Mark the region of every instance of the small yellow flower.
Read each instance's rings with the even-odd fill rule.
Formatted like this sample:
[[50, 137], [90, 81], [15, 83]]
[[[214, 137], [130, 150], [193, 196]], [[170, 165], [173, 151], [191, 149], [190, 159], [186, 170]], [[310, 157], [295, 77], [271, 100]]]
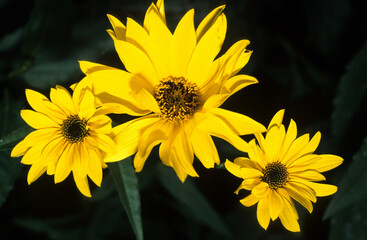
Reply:
[[135, 154], [134, 163], [136, 171], [141, 171], [146, 160], [154, 146], [160, 144], [159, 155], [165, 165], [173, 167], [182, 182], [188, 176], [198, 176], [192, 165], [195, 154], [206, 168], [211, 168], [220, 163], [218, 153], [211, 136], [222, 138], [244, 152], [248, 149], [248, 144], [238, 136], [266, 131], [264, 126], [248, 117], [219, 107], [227, 98], [246, 86], [257, 83], [256, 78], [246, 75], [236, 75], [248, 62], [252, 51], [246, 50], [249, 40], [242, 40], [236, 43], [222, 56], [216, 59], [225, 38], [227, 24], [225, 16], [222, 12], [225, 6], [221, 6], [210, 12], [195, 30], [194, 23], [194, 10], [187, 11], [173, 33], [167, 28], [163, 1], [158, 0], [157, 5], [152, 4], [146, 13], [143, 27], [128, 17], [126, 27], [113, 16], [108, 15], [114, 30], [107, 30], [114, 41], [116, 50], [127, 71], [85, 61], [80, 62], [82, 71], [87, 75], [81, 83], [91, 83], [95, 95], [115, 113], [125, 113], [140, 117], [114, 128], [113, 133], [118, 153], [106, 155], [106, 162], [118, 161]]
[[56, 88], [51, 88], [50, 96], [51, 101], [41, 94], [35, 91], [27, 89], [25, 94], [30, 105], [35, 111], [31, 110], [21, 110], [21, 116], [27, 124], [36, 130], [27, 135], [24, 139], [15, 146], [11, 153], [11, 157], [18, 157], [24, 155], [20, 163], [28, 165], [32, 165], [28, 173], [27, 181], [29, 185], [36, 180], [45, 172], [49, 175], [55, 175], [55, 184], [63, 181], [72, 171], [75, 182], [81, 193], [89, 197], [91, 196], [87, 177], [88, 175], [96, 185], [100, 186], [102, 179], [102, 168], [107, 167], [102, 158], [102, 151], [115, 152], [115, 144], [107, 134], [110, 134], [112, 130], [110, 118], [103, 114], [103, 108], [96, 109], [95, 99], [91, 91], [86, 88], [83, 89], [76, 87], [72, 97], [66, 89], [60, 86], [56, 86]]
[[238, 194], [239, 190], [243, 189], [250, 190], [252, 193], [240, 201], [243, 205], [248, 207], [258, 203], [257, 210], [257, 217], [260, 224], [266, 230], [271, 219], [275, 220], [279, 217], [284, 227], [290, 231], [300, 231], [298, 221], [298, 214], [294, 205], [293, 199], [297, 201], [311, 213], [313, 209], [312, 202], [316, 202], [316, 197], [327, 196], [337, 192], [337, 187], [333, 185], [317, 183], [326, 179], [320, 172], [324, 172], [339, 166], [343, 160], [341, 157], [327, 154], [321, 155], [313, 154], [320, 141], [321, 135], [318, 131], [310, 141], [308, 133], [296, 139], [297, 131], [296, 124], [292, 119], [287, 131], [282, 123], [284, 114], [284, 110], [280, 110], [273, 118], [268, 127], [265, 139], [262, 134], [255, 134], [258, 144], [257, 146], [254, 138], [249, 144], [252, 150], [248, 151], [249, 158], [241, 157], [235, 159], [233, 163], [227, 160], [225, 164], [226, 169], [234, 175], [244, 180], [235, 193]]

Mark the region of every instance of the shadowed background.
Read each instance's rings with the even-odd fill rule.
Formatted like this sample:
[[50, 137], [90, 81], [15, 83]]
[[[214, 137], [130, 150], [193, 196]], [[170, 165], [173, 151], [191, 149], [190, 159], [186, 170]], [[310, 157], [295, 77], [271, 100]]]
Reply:
[[[331, 197], [318, 198], [312, 215], [297, 204], [300, 218], [301, 233], [290, 233], [276, 220], [265, 232], [256, 221], [256, 207], [246, 208], [238, 202], [249, 193], [243, 190], [238, 196], [233, 193], [241, 181], [221, 167], [207, 170], [196, 160], [194, 165], [201, 178], [190, 178], [182, 185], [171, 169], [161, 165], [155, 148], [141, 173], [137, 174], [139, 181], [142, 209], [144, 239], [367, 239], [367, 208], [364, 203], [367, 196], [367, 131], [366, 124], [367, 82], [367, 54], [366, 31], [367, 18], [360, 1], [336, 0], [308, 1], [267, 1], [233, 0], [229, 1], [209, 0], [165, 0], [165, 6], [168, 25], [172, 32], [180, 19], [189, 9], [194, 8], [196, 25], [215, 7], [226, 3], [225, 13], [228, 21], [227, 35], [221, 54], [238, 40], [249, 39], [251, 43], [248, 48], [254, 51], [250, 61], [241, 72], [254, 76], [259, 80], [259, 84], [245, 88], [227, 100], [223, 107], [246, 115], [266, 125], [279, 109], [286, 108], [284, 124], [287, 128], [290, 118], [296, 121], [300, 135], [304, 133], [314, 134], [321, 130], [322, 138], [316, 154], [330, 153], [344, 157], [344, 163], [336, 169], [326, 173], [327, 183], [339, 185], [339, 191]], [[0, 239], [134, 239], [134, 233], [120, 203], [109, 169], [104, 170], [104, 177], [101, 188], [92, 186], [92, 199], [80, 195], [70, 175], [66, 181], [55, 185], [52, 177], [45, 175], [28, 187], [26, 177], [29, 167], [19, 163], [21, 159], [11, 159], [9, 155], [14, 144], [7, 144], [7, 135], [26, 126], [19, 114], [20, 109], [28, 108], [23, 89], [30, 88], [49, 96], [49, 89], [57, 84], [67, 87], [83, 78], [77, 60], [86, 60], [120, 68], [124, 68], [114, 50], [113, 43], [105, 30], [111, 27], [105, 13], [112, 14], [125, 23], [128, 16], [141, 24], [151, 1], [87, 0], [76, 1], [30, 0], [0, 0], [0, 229]], [[244, 155], [222, 140], [215, 139], [222, 162]], [[113, 115], [115, 122], [122, 122], [132, 118]], [[253, 136], [244, 136], [247, 141]]]

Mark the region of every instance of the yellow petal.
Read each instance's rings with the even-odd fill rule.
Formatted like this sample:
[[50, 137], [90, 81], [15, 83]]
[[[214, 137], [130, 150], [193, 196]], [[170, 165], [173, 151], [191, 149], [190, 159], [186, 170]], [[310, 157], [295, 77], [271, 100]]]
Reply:
[[90, 90], [88, 89], [87, 88], [84, 92], [83, 96], [81, 99], [79, 107], [79, 111], [78, 114], [81, 119], [88, 119], [93, 116], [96, 110], [95, 105], [95, 100], [94, 96]]
[[271, 190], [270, 189], [268, 184], [264, 182], [261, 182], [261, 183], [254, 187], [251, 193], [256, 197], [262, 199], [267, 198], [267, 197]]
[[193, 177], [199, 177], [195, 170], [193, 166], [194, 155], [191, 143], [187, 137], [185, 132], [183, 128], [177, 129], [177, 133], [172, 142], [171, 147], [170, 161], [174, 169], [182, 182], [186, 179], [186, 174], [180, 174], [184, 172]]
[[82, 194], [87, 197], [91, 197], [91, 195], [88, 182], [87, 176], [82, 177], [77, 174], [73, 173], [74, 180], [76, 184], [77, 187]]
[[145, 163], [145, 161], [149, 155], [154, 146], [158, 145], [160, 143], [167, 138], [166, 131], [165, 122], [163, 121], [159, 121], [154, 124], [150, 126], [144, 132], [139, 139], [138, 150], [135, 156], [134, 161], [134, 165], [136, 172], [140, 172], [142, 169]]
[[50, 95], [51, 101], [55, 104], [67, 115], [72, 115], [76, 114], [76, 110], [73, 103], [72, 98], [68, 90], [67, 91], [64, 87], [57, 85], [56, 88], [51, 88]]
[[101, 183], [103, 175], [101, 163], [101, 160], [95, 150], [88, 149], [88, 157], [84, 160], [83, 158], [83, 161], [86, 161], [87, 169], [87, 173], [88, 175], [91, 179], [97, 186], [101, 186]]
[[199, 88], [210, 79], [208, 75], [210, 72], [212, 66], [212, 62], [219, 52], [222, 46], [223, 42], [225, 38], [227, 22], [224, 13], [217, 18], [215, 22], [202, 37], [200, 41], [196, 46], [193, 52], [187, 69], [187, 73], [186, 77], [191, 82], [195, 82]]
[[126, 38], [126, 28], [118, 19], [113, 16], [109, 14], [107, 14], [107, 16], [113, 28], [115, 38], [119, 40], [125, 40]]
[[192, 134], [191, 137], [191, 141], [193, 148], [194, 152], [197, 157], [206, 168], [213, 168], [215, 164], [219, 164], [220, 162], [219, 156], [215, 145], [210, 135], [206, 132], [202, 131], [199, 129], [195, 129]]
[[294, 172], [290, 172], [289, 176], [292, 178], [300, 178], [305, 179], [311, 181], [323, 181], [327, 179], [321, 174], [317, 171], [313, 170], [303, 170], [305, 171]]
[[150, 126], [161, 119], [156, 115], [149, 115], [149, 116], [136, 119], [123, 124], [113, 128], [113, 133], [114, 137], [113, 139], [116, 144], [116, 154], [108, 153], [104, 161], [107, 162], [113, 162], [121, 160], [126, 158], [132, 155], [137, 152], [139, 140], [143, 132]]
[[28, 109], [24, 110], [21, 110], [21, 116], [26, 123], [33, 128], [37, 129], [50, 128], [57, 128], [61, 126], [47, 116], [41, 113], [36, 112], [31, 110], [26, 110]]
[[324, 172], [334, 168], [338, 166], [343, 162], [343, 158], [340, 157], [335, 155], [327, 154], [322, 154], [324, 155], [319, 155], [320, 159], [307, 166], [310, 169], [314, 169], [318, 171], [319, 172]]
[[234, 112], [219, 108], [214, 108], [213, 110], [212, 108], [212, 113], [222, 120], [224, 122], [238, 135], [245, 135], [252, 134], [258, 132], [262, 132], [266, 131], [265, 127], [261, 124], [247, 116]]
[[151, 30], [151, 25], [158, 21], [165, 26], [166, 24], [164, 9], [164, 5], [163, 1], [159, 1], [158, 3], [157, 1], [157, 6], [152, 3], [148, 9], [145, 15], [144, 22], [144, 27], [150, 34]]
[[272, 126], [273, 128], [273, 125], [280, 127], [280, 126], [282, 123], [284, 115], [285, 110], [283, 109], [281, 110], [280, 110], [275, 114], [270, 123], [268, 127], [268, 131]]
[[44, 128], [32, 132], [29, 134], [21, 141], [14, 147], [11, 153], [11, 157], [18, 157], [25, 154], [26, 151], [31, 147], [37, 145], [44, 145], [55, 135], [57, 130], [54, 128]]
[[72, 145], [67, 145], [65, 149], [60, 157], [56, 167], [54, 180], [56, 184], [57, 183], [61, 182], [70, 174], [72, 166], [72, 157], [74, 153], [74, 146]]
[[104, 115], [96, 115], [94, 116], [88, 120], [88, 125], [90, 130], [94, 131], [96, 133], [108, 134], [111, 133], [112, 129], [111, 122], [112, 124], [112, 121], [108, 116]]
[[314, 154], [307, 154], [297, 159], [291, 163], [287, 165], [287, 168], [291, 171], [298, 171], [306, 169], [314, 169], [316, 168], [310, 167], [308, 167], [312, 164], [319, 161], [322, 158], [318, 155]]
[[316, 193], [316, 196], [322, 197], [327, 196], [334, 194], [337, 190], [338, 189], [337, 186], [332, 185], [328, 184], [324, 184], [311, 182], [308, 182], [307, 185], [311, 187]]
[[283, 165], [284, 164], [289, 165], [295, 160], [298, 158], [299, 154], [309, 142], [309, 134], [305, 134], [298, 138], [294, 141], [293, 142], [289, 148], [289, 149], [282, 159], [281, 157]]
[[149, 59], [147, 55], [138, 48], [132, 44], [124, 41], [115, 41], [115, 47], [118, 54], [125, 67], [130, 73], [138, 75], [138, 77], [142, 78], [148, 82], [153, 86], [157, 85], [159, 82], [156, 71], [155, 70], [150, 59]]
[[284, 159], [285, 153], [286, 155], [289, 150], [289, 149], [296, 138], [297, 134], [297, 127], [295, 122], [291, 119], [290, 123], [287, 130], [286, 134], [284, 138], [283, 146], [279, 157], [282, 161], [283, 165], [284, 164], [286, 163]]
[[84, 74], [89, 75], [96, 72], [100, 71], [109, 70], [118, 70], [118, 69], [104, 65], [97, 63], [95, 63], [87, 61], [79, 61], [80, 68]]
[[222, 13], [225, 7], [225, 5], [221, 5], [223, 6], [220, 6], [211, 11], [201, 22], [196, 31], [197, 39], [198, 43], [200, 40], [207, 31], [212, 28], [212, 26], [216, 23], [218, 18], [223, 15]]
[[196, 45], [196, 35], [195, 31], [193, 17], [194, 19], [194, 9], [188, 11], [178, 24], [174, 33], [169, 52], [171, 53], [169, 57], [170, 61], [170, 68], [171, 72], [174, 77], [186, 76], [187, 67], [193, 52]]
[[33, 164], [37, 164], [41, 165], [41, 154], [45, 146], [45, 144], [40, 144], [32, 147], [26, 152], [21, 161], [22, 164], [28, 165]]
[[210, 91], [204, 91], [203, 96], [203, 101], [205, 101], [204, 107], [202, 108], [209, 109], [218, 107], [221, 105], [232, 95], [238, 91], [250, 85], [258, 83], [257, 79], [251, 76], [245, 75], [237, 75], [233, 77], [224, 82], [223, 86], [217, 91], [214, 92]]
[[251, 168], [241, 168], [241, 170], [240, 170], [242, 178], [257, 178], [263, 176], [263, 173], [257, 169]]
[[293, 206], [286, 200], [285, 199], [282, 211], [279, 216], [280, 219], [284, 227], [288, 230], [294, 232], [299, 232], [300, 230], [300, 228], [297, 220], [298, 218], [292, 213], [295, 211], [294, 206]]
[[279, 126], [273, 126], [266, 134], [265, 140], [263, 143], [263, 149], [265, 153], [266, 157], [266, 158], [269, 163], [274, 162], [279, 160], [279, 155], [280, 149], [282, 145], [284, 136], [281, 134], [283, 133], [280, 128], [277, 127]]
[[249, 149], [248, 143], [246, 142], [242, 139], [228, 127], [228, 125], [219, 118], [211, 113], [208, 113], [204, 116], [206, 116], [201, 123], [197, 126], [200, 130], [208, 132], [211, 135], [221, 138], [225, 140], [231, 144], [236, 148], [241, 151], [247, 152]]
[[47, 173], [48, 175], [52, 175], [55, 169], [55, 167], [61, 155], [65, 148], [65, 142], [64, 137], [60, 136], [49, 140], [50, 141], [45, 147], [42, 152], [41, 158], [43, 163], [48, 166]]
[[29, 89], [26, 89], [25, 93], [26, 93], [27, 100], [31, 107], [36, 111], [44, 114], [60, 125], [65, 118], [65, 117], [64, 113], [56, 105], [49, 101], [50, 100], [40, 93], [37, 92]]
[[143, 88], [138, 92], [131, 93], [131, 97], [132, 95], [136, 101], [137, 105], [138, 108], [143, 109], [147, 109], [151, 111], [156, 113], [160, 113], [160, 109], [157, 103], [157, 102], [151, 92], [149, 92], [145, 89]]
[[157, 6], [159, 12], [162, 17], [162, 18], [165, 23], [165, 13], [164, 0], [157, 0], [156, 6]]
[[85, 141], [89, 143], [88, 144], [92, 146], [97, 147], [103, 151], [107, 153], [113, 154], [116, 153], [116, 146], [114, 141], [108, 136], [104, 134], [91, 134], [85, 138]]
[[265, 169], [266, 165], [268, 164], [264, 151], [255, 143], [255, 139], [254, 139], [249, 142], [249, 146], [250, 148], [248, 152], [249, 157], [251, 160], [252, 161], [257, 163], [258, 166], [259, 164], [260, 169]]
[[240, 200], [241, 204], [242, 204], [247, 207], [253, 206], [255, 204], [259, 201], [259, 198], [257, 198], [252, 194], [251, 194], [246, 197]]
[[[310, 197], [310, 193], [304, 188], [299, 187], [299, 183], [297, 186], [295, 183], [287, 183], [284, 187], [284, 188], [290, 196], [298, 202], [303, 206], [311, 213], [312, 213], [313, 209], [312, 202], [311, 204]], [[313, 193], [315, 197], [315, 195], [317, 194]]]
[[241, 171], [241, 166], [238, 165], [229, 161], [230, 160], [226, 160], [225, 162], [225, 166], [228, 171], [234, 175], [239, 178], [242, 178]]
[[33, 182], [35, 181], [46, 171], [47, 167], [38, 162], [34, 164], [33, 164], [30, 169], [27, 176], [27, 181], [29, 185]]
[[126, 41], [132, 44], [137, 47], [148, 56], [150, 51], [151, 45], [149, 37], [147, 31], [131, 18], [127, 18], [126, 33]]
[[265, 199], [260, 199], [258, 203], [257, 212], [257, 217], [258, 221], [261, 226], [262, 227], [266, 230], [268, 227], [270, 220], [270, 218], [268, 206], [268, 202], [267, 198], [263, 198]]
[[[261, 177], [258, 177], [254, 178], [250, 178], [246, 179], [242, 182], [240, 186], [242, 190], [243, 189], [244, 189], [252, 191], [253, 188], [261, 183]], [[238, 194], [237, 190], [235, 193], [237, 192], [237, 194]]]
[[283, 209], [283, 205], [284, 205], [283, 201], [280, 195], [275, 190], [271, 190], [269, 193], [268, 201], [269, 205], [269, 213], [272, 220], [275, 220], [279, 215]]

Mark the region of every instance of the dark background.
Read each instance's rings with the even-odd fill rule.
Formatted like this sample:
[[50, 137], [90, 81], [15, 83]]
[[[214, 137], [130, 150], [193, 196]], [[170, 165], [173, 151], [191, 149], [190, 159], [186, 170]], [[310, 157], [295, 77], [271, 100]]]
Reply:
[[[168, 27], [173, 31], [180, 18], [191, 8], [195, 8], [195, 18], [197, 25], [213, 8], [226, 3], [225, 13], [228, 21], [228, 30], [222, 53], [238, 40], [249, 39], [251, 43], [248, 48], [254, 51], [250, 61], [241, 72], [254, 76], [259, 80], [259, 84], [245, 88], [227, 100], [223, 108], [242, 113], [266, 125], [279, 109], [286, 108], [284, 124], [288, 126], [290, 118], [295, 120], [300, 134], [322, 132], [322, 139], [316, 154], [330, 153], [344, 157], [344, 163], [335, 170], [325, 173], [328, 183], [339, 185], [339, 191], [331, 197], [318, 198], [312, 215], [297, 204], [300, 217], [301, 233], [291, 233], [284, 229], [279, 220], [271, 223], [267, 231], [262, 229], [256, 220], [256, 207], [246, 208], [238, 202], [249, 193], [243, 190], [238, 196], [232, 193], [242, 181], [226, 171], [223, 167], [207, 170], [196, 160], [195, 167], [201, 178], [191, 178], [181, 185], [172, 171], [161, 164], [156, 149], [150, 156], [142, 172], [137, 174], [139, 180], [144, 234], [146, 239], [348, 239], [367, 239], [367, 207], [364, 203], [367, 197], [367, 130], [366, 126], [367, 56], [366, 31], [367, 17], [361, 1], [335, 0], [266, 1], [236, 0], [227, 1], [211, 0], [165, 0]], [[29, 167], [19, 163], [21, 159], [11, 159], [9, 155], [14, 144], [5, 144], [9, 135], [15, 131], [23, 132], [25, 125], [18, 112], [28, 107], [23, 89], [29, 88], [39, 91], [48, 96], [50, 87], [60, 84], [66, 87], [84, 77], [79, 69], [78, 60], [86, 60], [123, 68], [114, 50], [112, 41], [105, 30], [111, 27], [105, 13], [110, 13], [125, 23], [128, 16], [142, 24], [145, 13], [151, 2], [140, 0], [129, 1], [109, 0], [56, 1], [52, 0], [0, 0], [0, 210], [0, 239], [134, 239], [134, 234], [121, 205], [109, 169], [105, 170], [101, 188], [92, 186], [92, 199], [82, 196], [76, 188], [71, 175], [65, 181], [55, 185], [52, 177], [45, 175], [28, 187], [26, 177]], [[215, 139], [222, 162], [243, 155], [224, 141]], [[113, 116], [118, 122], [122, 117]], [[246, 135], [245, 140], [253, 138]]]

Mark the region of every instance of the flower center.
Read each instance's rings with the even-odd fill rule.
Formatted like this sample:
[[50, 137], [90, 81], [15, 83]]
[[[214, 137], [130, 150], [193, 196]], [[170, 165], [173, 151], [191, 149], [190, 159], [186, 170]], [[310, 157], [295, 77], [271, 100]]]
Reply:
[[78, 115], [71, 115], [65, 120], [63, 122], [61, 126], [62, 135], [66, 138], [65, 139], [71, 143], [74, 143], [83, 142], [84, 138], [89, 134], [89, 130], [86, 127], [88, 122], [84, 119], [80, 119]]
[[263, 171], [264, 176], [262, 178], [263, 181], [269, 184], [270, 189], [275, 189], [283, 187], [289, 179], [289, 175], [285, 166], [285, 165], [282, 164], [278, 162], [273, 162], [275, 163], [269, 163], [265, 168]]
[[174, 77], [170, 76], [161, 80], [160, 84], [155, 87], [154, 93], [154, 97], [156, 100], [160, 109], [161, 117], [175, 122], [187, 119], [187, 118], [192, 116], [197, 109], [199, 105], [199, 91], [197, 85], [193, 83], [188, 82], [185, 78], [181, 77]]

